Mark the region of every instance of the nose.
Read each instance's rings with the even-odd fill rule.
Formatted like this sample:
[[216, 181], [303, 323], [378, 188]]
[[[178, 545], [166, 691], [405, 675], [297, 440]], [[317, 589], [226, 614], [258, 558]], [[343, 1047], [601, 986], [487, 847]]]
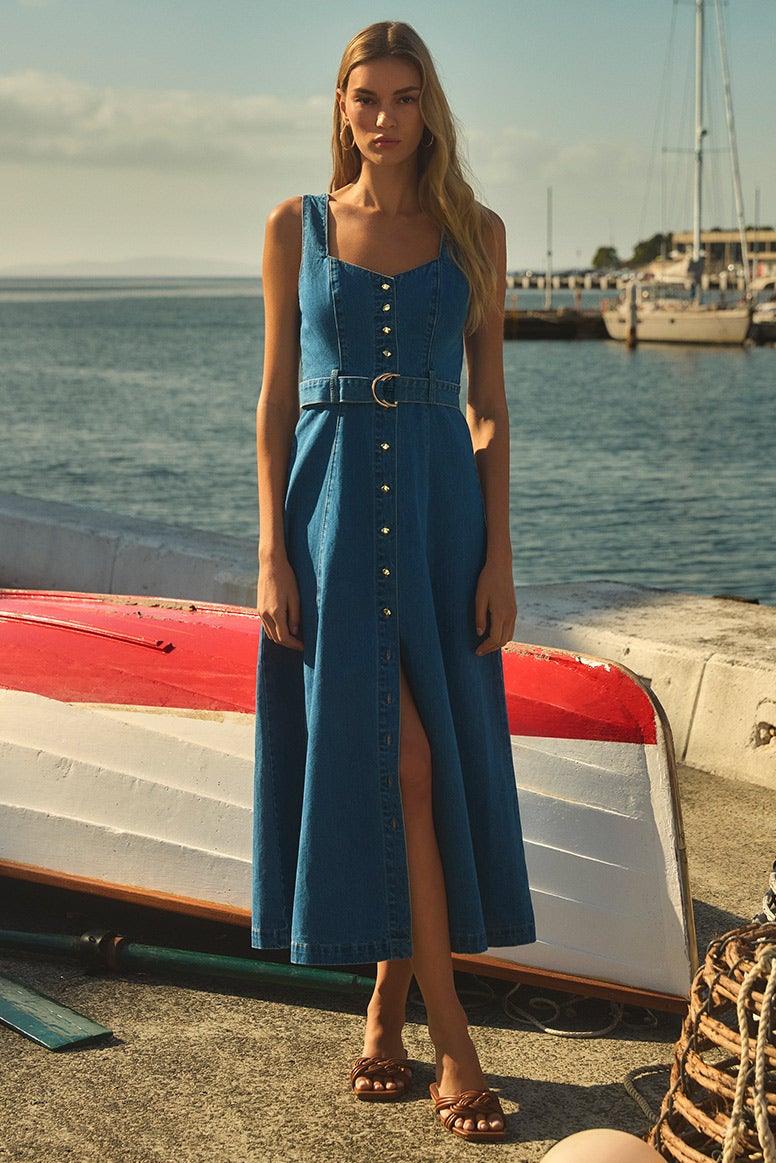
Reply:
[[383, 108], [377, 113], [376, 124], [379, 127], [385, 127], [394, 124], [395, 120], [389, 110]]

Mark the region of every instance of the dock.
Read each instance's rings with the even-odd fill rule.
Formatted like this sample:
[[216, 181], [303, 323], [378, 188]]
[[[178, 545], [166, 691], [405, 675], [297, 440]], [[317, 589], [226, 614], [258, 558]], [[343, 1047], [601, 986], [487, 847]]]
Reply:
[[532, 310], [524, 311], [507, 309], [504, 318], [504, 339], [509, 340], [599, 340], [608, 337], [600, 310], [577, 310], [565, 307], [555, 310]]
[[[398, 1104], [356, 1102], [347, 1081], [349, 1063], [360, 1051], [365, 997], [268, 983], [238, 983], [152, 969], [97, 973], [56, 955], [2, 952], [0, 972], [113, 1031], [100, 1045], [54, 1053], [0, 1026], [2, 1158], [22, 1163], [65, 1158], [77, 1163], [256, 1163], [409, 1163], [464, 1163], [479, 1152], [440, 1127], [427, 1094], [434, 1070], [422, 1004], [411, 994], [404, 1044], [417, 1066], [411, 1092]], [[651, 683], [673, 726], [699, 949], [758, 913], [776, 850], [775, 608], [604, 582], [518, 588], [521, 638], [621, 660]], [[613, 1010], [606, 1000], [551, 995], [556, 1009], [531, 1008], [540, 991], [462, 975], [458, 985], [484, 1068], [508, 1115], [508, 1137], [497, 1156], [508, 1163], [538, 1163], [554, 1142], [583, 1129], [611, 1127], [641, 1136], [653, 1122], [625, 1089], [626, 1078], [636, 1070], [635, 1088], [653, 1111], [668, 1089], [670, 1063], [680, 1031], [679, 1014]], [[154, 593], [252, 605], [255, 592], [255, 544], [79, 507], [0, 494], [0, 585]], [[144, 907], [0, 878], [0, 929], [78, 935], [113, 929], [143, 944], [251, 957], [244, 928], [159, 914]], [[544, 1024], [579, 1037], [558, 1036], [540, 1027]]]
[[[114, 1031], [112, 1040], [87, 1048], [53, 1053], [0, 1026], [0, 1065], [5, 1083], [0, 1103], [4, 1127], [1, 1157], [22, 1162], [66, 1158], [76, 1163], [305, 1163], [409, 1163], [462, 1163], [473, 1158], [471, 1147], [437, 1125], [427, 1090], [434, 1071], [423, 1008], [413, 994], [404, 1041], [416, 1068], [411, 1094], [399, 1104], [355, 1102], [347, 1083], [348, 1062], [360, 1052], [365, 998], [278, 985], [237, 983], [149, 971], [94, 974], [60, 957], [2, 954], [0, 968], [5, 973]], [[505, 1013], [509, 984], [462, 976], [459, 989], [490, 1084], [499, 1092], [508, 1120], [508, 1140], [498, 1148], [498, 1158], [509, 1163], [537, 1163], [555, 1141], [587, 1128], [611, 1127], [642, 1136], [652, 1123], [625, 1090], [626, 1075], [643, 1069], [636, 1088], [654, 1109], [668, 1090], [669, 1064], [680, 1032], [679, 1015], [630, 1010], [617, 1021], [606, 1001], [577, 999], [573, 1013], [562, 1007], [548, 1025], [599, 1032], [582, 1040], [558, 1037]], [[747, 921], [759, 909], [773, 855], [776, 791], [683, 768], [679, 772], [699, 946]], [[0, 882], [0, 925], [7, 929], [68, 933], [110, 928], [145, 943], [249, 957], [246, 933], [202, 922], [196, 924], [107, 901], [14, 882]], [[538, 991], [523, 987], [508, 1000], [525, 1013]], [[569, 1000], [556, 994], [552, 999], [564, 1008]]]

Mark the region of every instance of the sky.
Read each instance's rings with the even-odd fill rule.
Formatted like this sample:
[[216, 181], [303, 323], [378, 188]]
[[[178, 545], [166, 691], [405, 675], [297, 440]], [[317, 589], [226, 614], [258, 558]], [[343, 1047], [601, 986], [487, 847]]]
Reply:
[[[412, 23], [431, 49], [460, 128], [478, 196], [505, 218], [510, 269], [545, 269], [548, 192], [551, 188], [553, 269], [587, 267], [599, 246], [612, 246], [627, 260], [636, 242], [661, 230], [690, 228], [691, 40], [694, 19], [692, 0], [395, 0], [390, 6], [365, 0], [115, 0], [0, 0], [0, 275], [59, 267], [88, 272], [91, 264], [132, 263], [137, 273], [215, 272], [217, 263], [236, 273], [259, 273], [264, 222], [273, 205], [294, 194], [323, 191], [329, 183], [331, 115], [338, 62], [350, 36], [374, 20], [397, 19]], [[776, 150], [773, 144], [776, 79], [771, 53], [776, 42], [776, 0], [728, 0], [723, 4], [747, 223], [776, 224]], [[734, 226], [734, 207], [716, 41], [710, 47], [709, 91], [717, 94], [708, 113], [706, 226]], [[707, 0], [709, 32], [716, 38], [715, 0]]]

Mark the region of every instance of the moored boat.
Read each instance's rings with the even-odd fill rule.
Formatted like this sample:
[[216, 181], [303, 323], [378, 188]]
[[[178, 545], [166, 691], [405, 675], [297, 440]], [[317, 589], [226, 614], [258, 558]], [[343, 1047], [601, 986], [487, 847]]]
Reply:
[[[742, 345], [748, 336], [751, 320], [751, 309], [748, 301], [731, 307], [720, 300], [711, 304], [702, 302], [701, 289], [706, 256], [701, 246], [702, 226], [704, 143], [707, 131], [705, 125], [704, 54], [705, 0], [694, 0], [695, 18], [695, 120], [692, 152], [694, 156], [693, 187], [693, 244], [691, 257], [685, 261], [680, 285], [657, 278], [652, 281], [641, 279], [637, 280], [635, 300], [629, 287], [619, 300], [602, 311], [604, 323], [609, 337], [633, 345], [639, 342], [652, 342], [720, 345]], [[746, 235], [743, 220], [743, 206], [731, 99], [723, 32], [718, 13], [718, 24], [734, 185], [745, 282], [747, 278]]]
[[[664, 342], [716, 345], [743, 345], [750, 329], [751, 313], [748, 305], [727, 306], [724, 302], [700, 303], [690, 297], [684, 287], [667, 286], [656, 282], [638, 281], [637, 286], [637, 301], [635, 307], [635, 327], [637, 342]], [[633, 323], [628, 295], [625, 291], [617, 301], [603, 311], [604, 325], [610, 338], [620, 341], [627, 341]]]
[[[243, 924], [249, 921], [250, 888], [254, 683], [260, 619], [250, 610], [207, 603], [26, 591], [0, 591], [0, 760], [4, 774], [0, 794], [0, 873]], [[657, 1004], [682, 1004], [695, 962], [695, 943], [670, 735], [658, 705], [638, 678], [613, 663], [512, 643], [503, 654], [510, 728], [539, 941], [532, 947], [490, 950], [483, 956], [458, 960], [479, 972], [567, 985]]]

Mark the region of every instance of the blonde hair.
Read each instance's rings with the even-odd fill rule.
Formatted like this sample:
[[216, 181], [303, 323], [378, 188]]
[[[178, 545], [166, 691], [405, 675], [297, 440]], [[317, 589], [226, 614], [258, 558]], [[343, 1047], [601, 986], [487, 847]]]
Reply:
[[[351, 39], [344, 52], [337, 77], [337, 88], [345, 93], [350, 74], [355, 67], [372, 60], [393, 56], [405, 59], [416, 67], [421, 78], [420, 111], [432, 139], [430, 146], [421, 145], [418, 150], [419, 202], [421, 209], [433, 217], [452, 246], [453, 256], [469, 282], [470, 294], [466, 331], [475, 331], [496, 300], [496, 272], [485, 242], [487, 213], [477, 202], [458, 155], [455, 122], [428, 48], [411, 26], [401, 22], [380, 22], [368, 26]], [[362, 161], [357, 147], [345, 149], [340, 136], [344, 124], [338, 103], [335, 98], [332, 142], [333, 170], [330, 192], [354, 182], [360, 174]]]

